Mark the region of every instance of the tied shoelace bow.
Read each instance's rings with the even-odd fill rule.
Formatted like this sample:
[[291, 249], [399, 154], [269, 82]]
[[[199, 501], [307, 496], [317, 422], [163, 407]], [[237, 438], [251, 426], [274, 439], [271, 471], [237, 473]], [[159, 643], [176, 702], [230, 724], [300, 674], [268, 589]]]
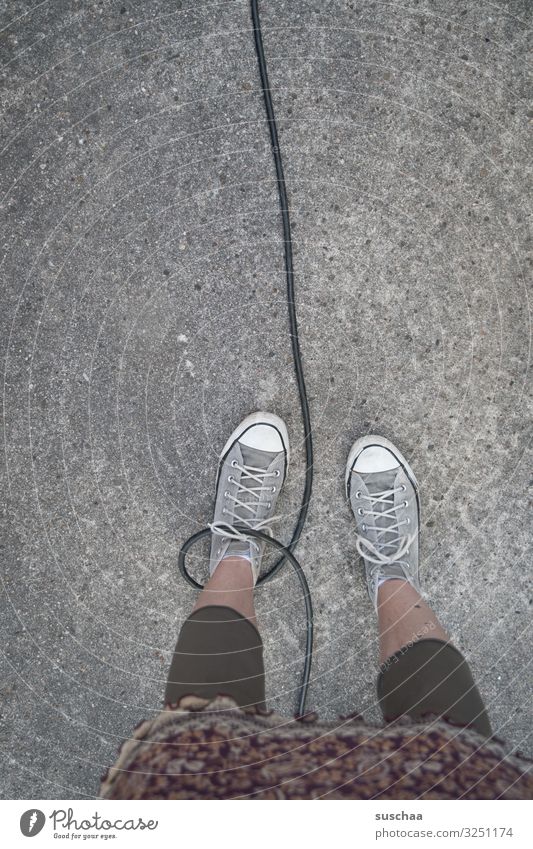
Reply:
[[[279, 477], [279, 471], [267, 472], [260, 468], [239, 464], [235, 459], [231, 465], [242, 473], [239, 482], [230, 475], [229, 482], [237, 484], [237, 491], [234, 496], [228, 491], [224, 492], [225, 497], [234, 503], [236, 507], [250, 512], [251, 516], [247, 518], [231, 510], [224, 508], [222, 512], [238, 522], [242, 529], [237, 528], [231, 521], [209, 523], [208, 526], [215, 535], [221, 536], [229, 539], [247, 542], [259, 552], [261, 546], [246, 534], [246, 527], [272, 535], [271, 523], [276, 521], [281, 517], [277, 516], [270, 517], [260, 521], [256, 521], [256, 513], [264, 492], [275, 492], [276, 487], [264, 486], [266, 477]], [[242, 494], [252, 495], [257, 499], [251, 503], [244, 502], [238, 497]], [[242, 484], [247, 480], [254, 481], [260, 486], [246, 486]], [[270, 507], [269, 503], [265, 506]]]
[[[397, 492], [404, 491], [406, 487], [402, 486], [367, 495], [359, 493], [357, 497], [369, 501], [371, 508], [378, 504], [390, 505], [389, 509], [381, 510], [364, 510], [359, 507], [359, 515], [378, 517], [384, 521], [382, 526], [363, 524], [363, 530], [368, 531], [375, 531], [377, 536], [375, 543], [361, 535], [357, 535], [356, 546], [358, 551], [361, 556], [377, 566], [388, 565], [392, 563], [401, 563], [403, 558], [409, 551], [411, 544], [415, 541], [417, 534], [408, 535], [403, 538], [397, 532], [400, 527], [409, 523], [409, 518], [395, 523], [397, 507], [394, 503], [394, 497]], [[386, 534], [390, 534], [396, 532], [396, 536], [391, 539], [380, 539]], [[392, 548], [392, 552], [386, 554], [384, 550]], [[405, 501], [403, 506], [408, 506]]]

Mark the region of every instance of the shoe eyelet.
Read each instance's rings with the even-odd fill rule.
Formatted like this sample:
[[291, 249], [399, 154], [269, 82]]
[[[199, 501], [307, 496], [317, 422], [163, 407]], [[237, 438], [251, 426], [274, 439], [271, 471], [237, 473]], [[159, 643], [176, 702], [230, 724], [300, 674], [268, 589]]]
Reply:
[[406, 485], [402, 484], [400, 488], [402, 492], [405, 492], [406, 490]]
[[277, 486], [272, 486], [271, 488], [271, 492], [274, 493], [275, 493], [277, 488], [275, 487]]
[[278, 478], [280, 475], [281, 474], [279, 469], [278, 469], [273, 472], [274, 476]]
[[231, 494], [230, 493], [227, 489], [224, 493], [224, 497], [228, 498], [227, 497]]
[[408, 507], [409, 505], [408, 501], [406, 499], [403, 503], [404, 508], [405, 507]]
[[235, 480], [233, 476], [231, 475], [229, 475], [227, 479], [229, 483], [235, 483]]
[[367, 530], [366, 525], [365, 523], [362, 523], [361, 528], [364, 532], [365, 531]]
[[234, 468], [236, 468], [237, 465], [237, 461], [234, 459], [233, 461], [232, 459], [231, 466]]
[[405, 521], [407, 525], [408, 524], [409, 526], [410, 522], [410, 518], [408, 516]]
[[360, 499], [361, 497], [361, 492], [359, 489], [357, 492], [356, 490], [355, 497], [356, 499]]
[[271, 502], [267, 502], [266, 507], [267, 509], [271, 507]]
[[363, 508], [359, 507], [357, 510], [358, 515], [362, 516], [364, 515], [364, 511]]

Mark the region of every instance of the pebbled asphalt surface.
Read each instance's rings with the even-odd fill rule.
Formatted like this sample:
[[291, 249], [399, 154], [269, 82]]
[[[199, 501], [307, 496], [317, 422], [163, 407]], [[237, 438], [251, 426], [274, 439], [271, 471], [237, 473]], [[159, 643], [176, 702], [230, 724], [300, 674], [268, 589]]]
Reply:
[[[218, 454], [233, 427], [252, 409], [272, 409], [289, 424], [293, 458], [278, 536], [289, 540], [303, 483], [302, 434], [288, 339], [278, 201], [246, 2], [22, 2], [11, 0], [0, 5], [2, 290], [0, 325], [3, 361], [1, 697], [2, 798], [82, 798], [96, 796], [100, 777], [135, 724], [158, 711], [175, 636], [195, 597], [176, 572], [179, 542], [209, 521]], [[376, 723], [376, 631], [355, 551], [354, 529], [343, 491], [344, 463], [353, 439], [374, 431], [395, 440], [417, 473], [422, 499], [421, 576], [427, 597], [471, 664], [497, 734], [518, 750], [531, 754], [531, 495], [530, 268], [527, 36], [532, 14], [527, 0], [393, 3], [330, 0], [261, 3], [265, 48], [280, 132], [294, 229], [297, 299], [303, 356], [314, 425], [316, 459], [314, 497], [298, 555], [308, 575], [316, 609], [316, 644], [309, 708], [328, 719], [357, 710]], [[290, 714], [302, 662], [304, 605], [290, 567], [258, 593], [258, 617], [264, 634], [270, 706]], [[197, 575], [205, 574], [204, 552], [191, 558]]]

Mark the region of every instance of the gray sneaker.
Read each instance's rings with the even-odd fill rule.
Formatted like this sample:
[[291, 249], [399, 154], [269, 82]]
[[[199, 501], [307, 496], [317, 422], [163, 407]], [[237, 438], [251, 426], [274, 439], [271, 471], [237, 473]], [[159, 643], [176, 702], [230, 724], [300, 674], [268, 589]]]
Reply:
[[248, 527], [271, 535], [271, 525], [278, 517], [273, 514], [278, 497], [287, 474], [289, 462], [289, 443], [287, 429], [283, 420], [274, 414], [259, 412], [247, 416], [230, 436], [222, 452], [219, 462], [214, 517], [213, 522], [209, 526], [213, 532], [210, 559], [211, 576], [224, 556], [244, 556], [249, 558], [255, 585], [258, 577], [261, 559], [266, 543], [245, 534]]
[[388, 440], [379, 436], [366, 436], [357, 440], [350, 450], [346, 470], [346, 493], [356, 520], [357, 532], [357, 549], [364, 562], [369, 596], [377, 609], [378, 586], [381, 578], [396, 578], [407, 579], [420, 593], [419, 576], [419, 533], [420, 511], [417, 481], [408, 463], [398, 449]]

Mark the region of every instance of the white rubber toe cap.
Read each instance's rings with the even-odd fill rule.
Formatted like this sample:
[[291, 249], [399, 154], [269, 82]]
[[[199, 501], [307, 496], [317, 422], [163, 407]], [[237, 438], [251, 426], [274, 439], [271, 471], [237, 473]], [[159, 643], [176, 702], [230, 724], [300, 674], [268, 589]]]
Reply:
[[357, 458], [352, 470], [360, 474], [383, 472], [397, 468], [400, 464], [398, 458], [388, 449], [380, 445], [370, 445], [362, 450]]
[[265, 451], [278, 453], [284, 450], [284, 445], [280, 433], [274, 426], [265, 424], [256, 424], [249, 428], [239, 439], [240, 443], [252, 448]]
[[415, 476], [408, 462], [398, 448], [389, 440], [382, 436], [369, 434], [359, 438], [353, 444], [348, 455], [345, 478], [346, 494], [349, 495], [349, 482], [352, 472], [361, 474], [386, 471], [402, 467], [416, 489], [418, 485]]
[[285, 451], [287, 468], [289, 464], [289, 439], [286, 424], [281, 418], [274, 414], [267, 412], [255, 412], [246, 417], [233, 432], [227, 441], [220, 456], [221, 460], [236, 440], [248, 447], [275, 453]]

